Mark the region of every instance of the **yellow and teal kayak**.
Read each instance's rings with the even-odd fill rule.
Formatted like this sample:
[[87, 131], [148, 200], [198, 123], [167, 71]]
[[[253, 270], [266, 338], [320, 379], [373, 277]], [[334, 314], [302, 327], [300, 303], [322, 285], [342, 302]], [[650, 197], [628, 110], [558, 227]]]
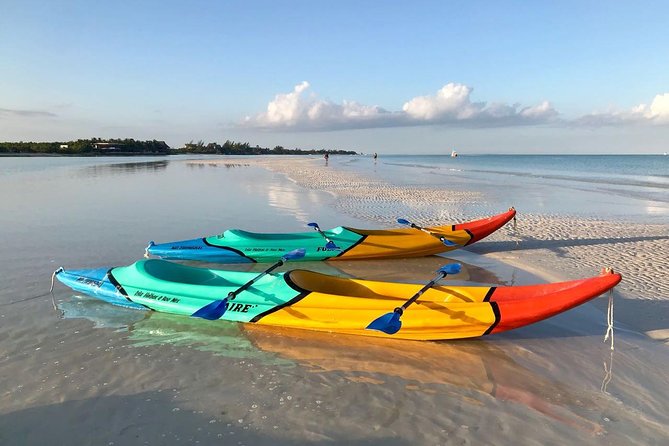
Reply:
[[[55, 277], [75, 291], [126, 307], [192, 316], [218, 303], [225, 305], [224, 314], [206, 318], [247, 323], [359, 335], [419, 340], [432, 340], [476, 337], [510, 330], [542, 320], [581, 304], [613, 288], [621, 279], [620, 275], [608, 271], [597, 277], [559, 283], [506, 287], [437, 285], [424, 291], [413, 306], [404, 312], [401, 328], [393, 334], [368, 329], [370, 322], [397, 307], [421, 290], [422, 285], [362, 280], [337, 277], [299, 269], [281, 273], [266, 274], [260, 278], [254, 273], [197, 268], [157, 259], [148, 259], [123, 267], [88, 270], [58, 270]], [[237, 293], [228, 302], [231, 293]]]
[[146, 249], [146, 255], [169, 260], [196, 260], [217, 263], [240, 263], [276, 261], [289, 251], [300, 248], [305, 249], [304, 261], [400, 258], [427, 256], [445, 252], [469, 245], [489, 235], [503, 226], [515, 217], [516, 211], [512, 207], [507, 212], [486, 218], [458, 224], [421, 228], [404, 221], [411, 228], [376, 230], [357, 229], [343, 226], [323, 231], [317, 231], [294, 233], [254, 233], [237, 229], [228, 230], [219, 235], [159, 244], [150, 242]]

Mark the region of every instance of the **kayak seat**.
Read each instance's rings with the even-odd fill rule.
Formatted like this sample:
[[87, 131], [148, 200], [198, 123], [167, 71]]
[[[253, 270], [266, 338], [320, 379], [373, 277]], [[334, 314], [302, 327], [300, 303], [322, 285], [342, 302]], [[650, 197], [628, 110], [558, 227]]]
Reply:
[[323, 274], [305, 270], [293, 270], [286, 273], [294, 284], [301, 288], [306, 290], [325, 294], [375, 299], [393, 299], [386, 294], [379, 294], [374, 290], [356, 281], [351, 279], [335, 277]]
[[254, 240], [275, 241], [294, 240], [320, 238], [321, 236], [317, 233], [259, 233], [251, 232], [239, 229], [232, 229], [224, 232], [223, 237], [224, 239], [233, 240]]
[[231, 282], [208, 269], [202, 268], [194, 268], [179, 264], [157, 259], [150, 259], [137, 264], [138, 269], [143, 269], [146, 274], [157, 280], [176, 282], [186, 284], [216, 286], [229, 286]]

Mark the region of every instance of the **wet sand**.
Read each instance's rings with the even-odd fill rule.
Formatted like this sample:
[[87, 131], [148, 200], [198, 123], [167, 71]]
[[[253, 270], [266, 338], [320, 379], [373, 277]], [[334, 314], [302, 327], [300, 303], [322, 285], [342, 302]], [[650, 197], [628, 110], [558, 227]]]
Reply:
[[[56, 267], [92, 267], [127, 264], [140, 258], [147, 240], [163, 241], [218, 233], [232, 226], [262, 231], [270, 224], [277, 232], [301, 230], [307, 220], [318, 220], [322, 227], [340, 224], [363, 227], [390, 226], [397, 214], [425, 222], [470, 220], [478, 215], [457, 215], [460, 201], [483, 199], [477, 195], [433, 192], [405, 194], [399, 187], [321, 167], [322, 160], [278, 159], [271, 157], [196, 161], [67, 168], [19, 177], [20, 185], [0, 179], [1, 198], [10, 212], [0, 216], [7, 251], [0, 266], [0, 444], [232, 444], [236, 445], [319, 444], [516, 444], [661, 445], [669, 435], [669, 350], [643, 333], [666, 329], [661, 314], [667, 314], [660, 281], [656, 289], [640, 280], [622, 289], [632, 271], [667, 271], [650, 257], [630, 256], [631, 265], [616, 266], [617, 244], [644, 255], [667, 246], [661, 227], [647, 226], [636, 241], [616, 229], [614, 222], [585, 221], [577, 239], [566, 218], [551, 216], [524, 216], [519, 208], [518, 233], [509, 225], [495, 236], [447, 255], [401, 261], [300, 264], [327, 273], [386, 280], [427, 281], [442, 263], [462, 262], [463, 273], [447, 279], [455, 283], [513, 285], [596, 274], [602, 265], [620, 269], [626, 277], [615, 293], [616, 321], [633, 312], [641, 325], [617, 326], [614, 351], [602, 340], [606, 329], [605, 296], [549, 320], [503, 335], [452, 342], [409, 342], [247, 326], [116, 308], [57, 286], [53, 295], [58, 311], [53, 311], [47, 278]], [[127, 200], [135, 190], [143, 190], [144, 201]], [[259, 271], [264, 265], [241, 265], [233, 268]], [[481, 215], [502, 211], [481, 205]], [[562, 244], [549, 234], [561, 228]], [[435, 213], [431, 199], [443, 204]], [[578, 255], [589, 263], [579, 268]]]

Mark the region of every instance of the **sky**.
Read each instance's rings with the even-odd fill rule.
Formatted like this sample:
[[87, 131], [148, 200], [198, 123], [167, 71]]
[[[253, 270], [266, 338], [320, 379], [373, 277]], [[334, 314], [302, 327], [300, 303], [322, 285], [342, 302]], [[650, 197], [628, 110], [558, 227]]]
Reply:
[[245, 1], [161, 0], [94, 2], [87, 0], [0, 0], [0, 141], [63, 141], [90, 137], [164, 140], [174, 148], [191, 141], [218, 142], [230, 140], [268, 147], [351, 150], [392, 154], [490, 153], [669, 153], [669, 1], [411, 1]]

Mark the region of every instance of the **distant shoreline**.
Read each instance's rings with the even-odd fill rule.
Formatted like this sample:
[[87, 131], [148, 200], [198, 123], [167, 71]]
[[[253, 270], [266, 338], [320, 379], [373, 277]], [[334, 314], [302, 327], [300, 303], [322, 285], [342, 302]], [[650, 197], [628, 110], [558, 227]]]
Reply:
[[98, 153], [76, 154], [41, 153], [20, 152], [16, 153], [0, 153], [0, 157], [91, 157], [114, 156], [122, 157], [123, 156], [169, 156], [170, 154], [147, 152], [149, 153], [125, 152], [121, 153], [117, 152], [111, 153]]
[[[86, 158], [101, 157], [129, 157], [152, 156], [158, 157], [179, 156], [201, 155], [228, 156], [283, 156], [287, 155], [292, 156], [312, 156], [319, 155], [321, 154], [301, 153], [265, 154], [250, 153], [246, 154], [237, 154], [233, 155], [225, 154], [197, 153], [159, 153], [149, 152], [145, 153], [139, 152], [124, 152], [102, 153], [72, 154], [42, 153], [37, 153], [22, 152], [18, 153], [0, 153], [0, 158], [7, 157], [82, 157]], [[354, 156], [354, 154], [346, 154], [346, 156]]]

